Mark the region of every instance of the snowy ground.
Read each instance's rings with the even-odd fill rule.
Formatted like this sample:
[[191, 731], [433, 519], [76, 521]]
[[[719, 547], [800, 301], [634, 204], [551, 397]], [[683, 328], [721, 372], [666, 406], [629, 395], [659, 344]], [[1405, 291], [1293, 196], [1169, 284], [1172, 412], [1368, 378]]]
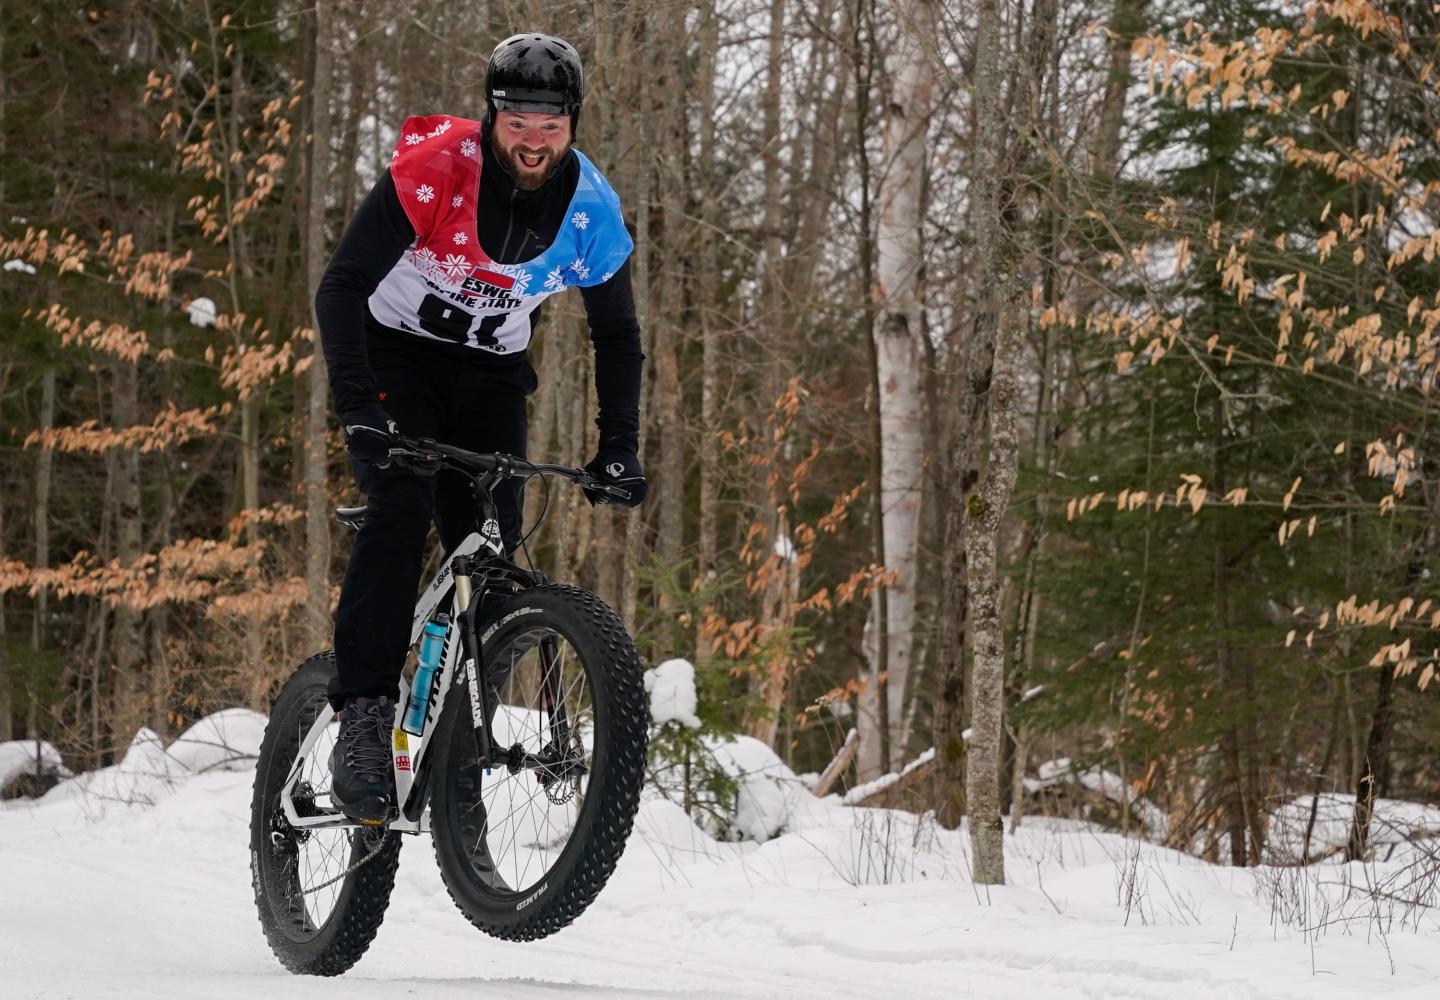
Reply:
[[[0, 803], [0, 998], [355, 998], [412, 995], [430, 998], [817, 998], [1434, 997], [1440, 972], [1440, 917], [1397, 905], [1378, 918], [1372, 904], [1339, 905], [1334, 881], [1380, 877], [1404, 864], [1403, 853], [1385, 865], [1244, 871], [1222, 868], [1075, 823], [1034, 820], [1009, 842], [1010, 886], [985, 890], [968, 881], [965, 841], [898, 813], [807, 800], [791, 814], [788, 833], [765, 844], [722, 844], [700, 833], [674, 805], [648, 800], [619, 871], [597, 902], [573, 927], [541, 943], [510, 944], [483, 937], [461, 918], [445, 895], [426, 840], [406, 839], [391, 911], [365, 958], [342, 980], [300, 979], [285, 973], [267, 951], [252, 904], [246, 851], [250, 773], [191, 744], [185, 768], [170, 767], [164, 747], [141, 740], [122, 769], [69, 781], [39, 802]], [[1278, 911], [1328, 925], [1320, 934], [1275, 918]], [[131, 806], [108, 800], [117, 790], [151, 804]], [[228, 721], [242, 730], [250, 723], [238, 713]]]

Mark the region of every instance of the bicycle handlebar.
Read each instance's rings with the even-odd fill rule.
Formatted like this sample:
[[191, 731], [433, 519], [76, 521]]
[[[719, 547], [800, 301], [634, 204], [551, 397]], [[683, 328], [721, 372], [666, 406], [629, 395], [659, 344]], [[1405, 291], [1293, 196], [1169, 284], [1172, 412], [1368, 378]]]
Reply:
[[585, 469], [559, 465], [532, 463], [525, 459], [502, 453], [478, 453], [425, 438], [409, 438], [397, 435], [398, 447], [391, 447], [388, 452], [392, 460], [433, 469], [448, 467], [472, 476], [489, 473], [505, 478], [530, 479], [541, 475], [567, 479], [579, 486], [622, 499], [629, 499], [631, 494], [628, 490], [600, 481]]

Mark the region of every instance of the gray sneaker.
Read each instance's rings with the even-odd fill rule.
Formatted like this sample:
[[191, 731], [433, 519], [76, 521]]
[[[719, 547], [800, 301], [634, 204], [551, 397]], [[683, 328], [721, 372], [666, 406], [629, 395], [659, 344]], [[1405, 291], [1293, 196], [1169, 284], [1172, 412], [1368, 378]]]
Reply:
[[394, 794], [390, 744], [395, 713], [395, 701], [382, 695], [378, 698], [356, 697], [349, 700], [340, 714], [340, 733], [331, 757], [332, 777], [332, 797], [336, 806], [349, 818], [370, 825], [379, 825], [391, 817]]

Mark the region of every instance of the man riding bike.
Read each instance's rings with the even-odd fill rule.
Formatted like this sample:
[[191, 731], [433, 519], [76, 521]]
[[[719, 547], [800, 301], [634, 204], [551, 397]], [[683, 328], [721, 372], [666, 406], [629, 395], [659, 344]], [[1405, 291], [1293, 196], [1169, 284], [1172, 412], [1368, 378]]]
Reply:
[[[572, 285], [581, 288], [595, 354], [599, 447], [586, 468], [600, 481], [629, 490], [628, 507], [643, 501], [647, 485], [637, 456], [641, 350], [628, 261], [633, 245], [622, 220], [619, 199], [599, 170], [572, 145], [583, 98], [583, 67], [575, 48], [555, 36], [530, 33], [509, 37], [494, 49], [486, 73], [484, 122], [446, 115], [410, 117], [404, 124], [390, 166], [356, 212], [327, 268], [316, 295], [316, 315], [334, 399], [368, 511], [353, 548], [339, 598], [334, 634], [338, 674], [328, 693], [342, 723], [332, 762], [334, 804], [354, 820], [382, 823], [393, 811], [389, 743], [428, 527], [433, 516], [447, 551], [477, 529], [467, 481], [451, 471], [429, 476], [387, 462], [394, 434], [433, 438], [474, 451], [526, 455], [526, 398], [538, 385], [526, 352], [545, 297]], [[508, 552], [520, 542], [519, 480], [496, 491], [500, 536]], [[617, 502], [589, 491], [591, 503]]]

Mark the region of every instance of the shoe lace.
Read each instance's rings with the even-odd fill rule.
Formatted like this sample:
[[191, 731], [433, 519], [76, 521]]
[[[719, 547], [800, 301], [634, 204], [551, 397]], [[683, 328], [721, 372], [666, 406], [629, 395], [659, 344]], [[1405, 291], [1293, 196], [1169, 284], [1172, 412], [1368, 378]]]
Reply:
[[364, 775], [385, 777], [391, 764], [389, 745], [391, 722], [386, 716], [386, 706], [378, 703], [363, 707], [348, 705], [342, 718], [341, 741], [344, 747], [344, 757], [347, 765]]

